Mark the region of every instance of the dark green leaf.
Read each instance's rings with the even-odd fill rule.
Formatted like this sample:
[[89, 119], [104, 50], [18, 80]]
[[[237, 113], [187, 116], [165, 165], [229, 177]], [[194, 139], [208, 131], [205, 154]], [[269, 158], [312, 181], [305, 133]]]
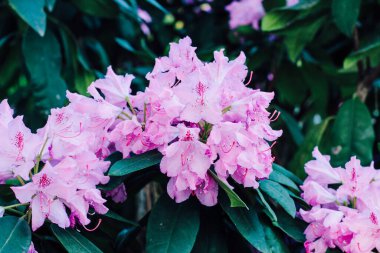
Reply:
[[269, 179], [273, 181], [289, 187], [297, 191], [300, 191], [297, 185], [290, 179], [281, 173], [275, 170], [273, 170], [269, 177]]
[[126, 159], [118, 161], [111, 167], [108, 174], [111, 176], [123, 176], [143, 169], [159, 164], [162, 158], [162, 154], [156, 150], [152, 151], [150, 151], [140, 155], [136, 155]]
[[24, 56], [26, 65], [31, 77], [31, 81], [34, 86], [35, 90], [34, 94], [37, 99], [37, 105], [38, 105], [47, 110], [54, 107], [59, 107], [64, 105], [66, 91], [67, 87], [65, 81], [60, 77], [61, 65], [61, 56], [59, 43], [53, 33], [48, 30], [44, 37], [39, 37], [36, 33], [29, 29], [24, 36], [22, 46]]
[[264, 180], [260, 182], [260, 189], [264, 192], [277, 203], [284, 208], [285, 211], [294, 218], [296, 213], [296, 207], [294, 202], [285, 188], [279, 184], [270, 180]]
[[220, 194], [219, 202], [222, 207], [243, 237], [253, 246], [258, 250], [262, 252], [269, 252], [267, 244], [266, 244], [264, 231], [261, 223], [260, 222], [257, 214], [255, 208], [246, 209], [242, 208], [233, 208], [228, 204], [228, 200], [226, 196], [222, 194]]
[[363, 47], [347, 56], [344, 60], [343, 67], [345, 69], [349, 69], [355, 67], [358, 61], [361, 60], [365, 59], [367, 57], [371, 58], [375, 56], [379, 57], [380, 53], [380, 41], [376, 40], [370, 44]]
[[316, 20], [311, 20], [298, 25], [294, 28], [286, 32], [286, 37], [284, 41], [287, 48], [289, 57], [291, 61], [295, 62], [303, 49], [310, 41], [312, 41], [315, 35], [325, 20], [325, 17], [322, 17]]
[[270, 205], [266, 200], [260, 189], [256, 189], [257, 192], [260, 200], [265, 209], [267, 210], [269, 218], [272, 220], [270, 221], [277, 221], [277, 217], [274, 211]]
[[114, 220], [116, 220], [124, 223], [127, 224], [135, 226], [139, 226], [139, 224], [133, 221], [128, 220], [116, 213], [110, 210], [103, 216], [105, 216]]
[[304, 182], [294, 174], [288, 170], [279, 165], [275, 163], [273, 163], [272, 167], [274, 171], [276, 171], [284, 175], [290, 179], [297, 184], [300, 185]]
[[31, 232], [28, 223], [24, 219], [11, 216], [7, 216], [0, 218], [0, 253], [27, 252], [28, 249], [31, 243]]
[[16, 13], [32, 28], [41, 36], [44, 36], [46, 29], [46, 15], [44, 11], [45, 0], [35, 0], [31, 1], [27, 0], [9, 0], [9, 4]]
[[132, 52], [136, 52], [136, 51], [128, 41], [124, 39], [120, 38], [115, 38], [116, 43], [120, 45], [120, 46], [128, 51], [134, 53]]
[[299, 242], [303, 242], [305, 241], [305, 237], [303, 233], [306, 227], [304, 222], [301, 221], [297, 218], [294, 219], [289, 216], [281, 210], [277, 210], [277, 214], [278, 220], [277, 222], [273, 222], [273, 226], [274, 225], [279, 228], [284, 232], [295, 240]]
[[201, 220], [200, 230], [198, 234], [196, 242], [192, 251], [192, 253], [228, 253], [228, 250], [222, 222], [223, 220], [218, 209], [211, 209], [207, 206], [206, 209]]
[[84, 0], [72, 0], [72, 1], [81, 11], [85, 13], [93, 16], [109, 18], [113, 18], [117, 17], [118, 11], [118, 6], [113, 1], [103, 0], [90, 0], [92, 1]]
[[278, 109], [281, 113], [280, 117], [284, 122], [288, 129], [294, 141], [298, 146], [302, 144], [304, 140], [304, 137], [301, 130], [299, 125], [295, 118], [289, 113], [286, 111], [277, 107], [277, 111]]
[[333, 0], [332, 3], [332, 13], [334, 21], [337, 26], [341, 32], [350, 37], [352, 36], [354, 28], [358, 18], [360, 10], [360, 6], [361, 0]]
[[102, 251], [98, 248], [90, 241], [85, 237], [75, 230], [71, 229], [63, 229], [52, 223], [51, 227], [52, 231], [57, 238], [68, 252], [69, 253], [101, 253]]
[[304, 143], [300, 147], [294, 156], [290, 163], [290, 167], [294, 173], [295, 172], [298, 177], [305, 178], [304, 164], [308, 161], [312, 159], [312, 155], [311, 154], [314, 148], [320, 144], [323, 136], [332, 118], [327, 118], [320, 124], [312, 127], [307, 134]]
[[344, 103], [339, 110], [333, 125], [332, 132], [333, 146], [332, 159], [335, 165], [343, 165], [349, 161], [350, 157], [355, 155], [364, 164], [368, 164], [373, 160], [372, 151], [375, 139], [375, 135], [370, 114], [365, 104], [364, 104], [357, 98], [355, 99], [349, 100]]
[[50, 12], [53, 11], [55, 3], [56, 3], [56, 0], [44, 0], [47, 2], [45, 3], [47, 8]]
[[288, 253], [290, 252], [287, 245], [285, 243], [283, 239], [279, 235], [272, 227], [265, 224], [263, 224], [265, 234], [265, 238], [269, 249], [269, 252], [276, 253]]
[[167, 196], [165, 193], [158, 201], [154, 207], [150, 215], [147, 227], [147, 247], [146, 249], [147, 253], [190, 253], [195, 243], [200, 224], [199, 209], [199, 205], [189, 200], [184, 203], [176, 203]]
[[167, 14], [169, 13], [158, 1], [154, 0], [145, 0], [153, 6], [160, 10], [164, 13]]
[[211, 171], [208, 172], [212, 175], [212, 176], [218, 183], [219, 186], [226, 192], [228, 197], [230, 201], [230, 206], [233, 207], [244, 207], [248, 209], [247, 205], [227, 184], [218, 178], [216, 174]]

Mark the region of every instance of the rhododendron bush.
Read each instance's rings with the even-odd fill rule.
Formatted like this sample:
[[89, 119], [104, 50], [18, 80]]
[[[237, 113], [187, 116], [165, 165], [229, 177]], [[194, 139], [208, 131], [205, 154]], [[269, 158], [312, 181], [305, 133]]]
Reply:
[[335, 252], [361, 253], [380, 252], [380, 187], [378, 134], [380, 57], [378, 17], [380, 2], [376, 0], [112, 0], [82, 0], [0, 0], [0, 253], [37, 252], [140, 252], [155, 253], [300, 252], [312, 253]]

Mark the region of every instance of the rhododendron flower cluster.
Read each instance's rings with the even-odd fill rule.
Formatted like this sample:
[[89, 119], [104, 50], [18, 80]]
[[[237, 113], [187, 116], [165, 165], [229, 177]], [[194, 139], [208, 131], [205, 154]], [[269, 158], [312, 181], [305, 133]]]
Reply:
[[330, 164], [330, 157], [322, 155], [316, 147], [313, 152], [313, 156], [315, 160], [310, 161], [305, 165], [305, 169], [308, 175], [302, 187], [304, 192], [302, 196], [306, 202], [312, 206], [311, 210], [300, 210], [300, 215], [309, 225], [305, 231], [306, 238], [305, 247], [307, 252], [325, 252], [329, 248], [338, 248], [345, 252], [358, 253], [371, 252], [376, 249], [380, 251], [380, 245], [379, 241], [380, 235], [380, 176], [379, 171], [373, 167], [373, 163], [368, 167], [361, 166], [360, 161], [354, 157], [345, 165], [345, 169], [339, 167], [334, 169]]
[[[229, 24], [231, 29], [234, 29], [240, 26], [250, 25], [256, 30], [260, 29], [259, 25], [259, 21], [263, 18], [265, 14], [265, 10], [263, 4], [263, 0], [241, 0], [239, 1], [234, 1], [227, 6], [226, 5], [226, 9], [230, 14], [230, 19]], [[287, 6], [291, 6], [297, 4], [299, 0], [287, 0]]]
[[[206, 64], [198, 59], [189, 37], [185, 37], [177, 43], [171, 43], [168, 57], [157, 58], [153, 69], [147, 76], [149, 84], [145, 91], [132, 95], [130, 86], [134, 75], [119, 76], [109, 67], [105, 78], [94, 81], [87, 89], [92, 97], [66, 92], [70, 103], [64, 108], [52, 109], [46, 125], [33, 134], [24, 124], [21, 117], [15, 117], [6, 100], [0, 104], [0, 125], [3, 144], [0, 148], [0, 183], [12, 178], [17, 178], [21, 185], [12, 187], [16, 197], [32, 215], [32, 230], [39, 229], [47, 219], [63, 228], [78, 225], [86, 226], [90, 223], [89, 212], [104, 214], [108, 211], [103, 196], [96, 186], [108, 183], [109, 177], [105, 175], [110, 165], [105, 159], [114, 151], [120, 151], [125, 158], [157, 149], [164, 155], [159, 169], [170, 178], [167, 188], [168, 194], [177, 202], [182, 202], [195, 194], [203, 205], [211, 206], [217, 204], [218, 186], [210, 171], [213, 167], [217, 176], [226, 183], [230, 177], [246, 187], [259, 187], [258, 181], [268, 177], [272, 170], [271, 146], [282, 133], [271, 128], [269, 123], [279, 117], [277, 111], [272, 114], [266, 111], [274, 94], [246, 88], [247, 69], [243, 52], [233, 61], [224, 56], [223, 50], [214, 53], [215, 61]], [[104, 194], [117, 202], [123, 202], [126, 198], [126, 190], [124, 184]]]
[[[140, 154], [153, 149], [158, 149], [164, 156], [160, 165], [161, 169], [170, 179], [167, 189], [170, 196], [178, 202], [184, 201], [193, 193], [203, 204], [210, 206], [215, 205], [217, 201], [218, 185], [207, 171], [214, 165], [217, 176], [225, 182], [230, 177], [247, 187], [258, 187], [257, 180], [268, 177], [272, 169], [271, 147], [268, 143], [276, 140], [283, 132], [271, 130], [269, 124], [277, 115], [270, 114], [266, 109], [273, 97], [273, 93], [266, 93], [248, 88], [244, 83], [247, 73], [247, 68], [244, 64], [246, 58], [242, 52], [234, 61], [229, 61], [221, 51], [214, 53], [215, 61], [206, 64], [199, 60], [192, 45], [189, 37], [171, 45], [168, 57], [158, 58], [152, 72], [148, 73], [149, 85], [145, 91], [132, 96], [126, 90], [110, 93], [109, 83], [114, 82], [109, 75], [91, 85], [106, 95], [104, 100], [119, 106], [119, 101], [124, 101], [124, 105], [130, 111], [122, 115], [122, 119], [118, 119], [108, 136], [108, 140], [115, 145], [116, 149], [122, 152], [125, 158], [132, 154]], [[119, 77], [120, 83], [123, 77]]]

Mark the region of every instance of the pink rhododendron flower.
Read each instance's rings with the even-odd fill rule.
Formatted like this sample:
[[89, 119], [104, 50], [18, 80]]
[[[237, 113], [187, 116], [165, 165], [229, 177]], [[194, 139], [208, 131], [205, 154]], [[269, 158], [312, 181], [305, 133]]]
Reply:
[[309, 225], [305, 231], [306, 239], [305, 246], [306, 252], [313, 252], [320, 253], [325, 252], [329, 248], [338, 248], [344, 252], [357, 253], [371, 252], [376, 249], [380, 250], [380, 243], [378, 243], [380, 236], [380, 228], [379, 224], [380, 212], [380, 199], [379, 172], [373, 167], [373, 163], [368, 167], [361, 166], [360, 161], [354, 157], [345, 165], [345, 169], [339, 168], [334, 168], [329, 164], [330, 157], [324, 156], [315, 148], [313, 154], [315, 160], [310, 161], [305, 165], [305, 169], [308, 176], [301, 188], [305, 192], [301, 195], [312, 207], [310, 211], [300, 210], [300, 215]]
[[117, 203], [122, 203], [126, 201], [127, 197], [126, 189], [124, 184], [120, 184], [119, 186], [112, 190], [106, 192], [106, 197], [111, 197], [114, 202]]
[[33, 242], [32, 242], [29, 248], [27, 253], [38, 253], [35, 249]]
[[243, 25], [251, 25], [254, 29], [259, 30], [259, 22], [265, 14], [264, 8], [262, 4], [262, 0], [241, 0], [239, 1], [234, 1], [225, 8], [230, 14], [230, 19], [229, 23], [231, 28], [233, 29]]

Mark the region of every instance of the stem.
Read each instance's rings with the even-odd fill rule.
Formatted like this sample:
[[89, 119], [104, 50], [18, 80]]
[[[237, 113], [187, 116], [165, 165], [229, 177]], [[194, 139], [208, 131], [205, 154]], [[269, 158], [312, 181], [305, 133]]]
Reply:
[[39, 154], [38, 154], [36, 163], [34, 169], [34, 174], [37, 174], [38, 173], [39, 165], [40, 162], [42, 157], [42, 154], [47, 144], [47, 142], [49, 138], [46, 138], [46, 139], [41, 149]]
[[373, 69], [372, 70], [362, 81], [360, 81], [357, 87], [356, 93], [362, 102], [364, 102], [367, 96], [373, 82], [380, 74], [380, 65], [379, 65]]
[[354, 196], [352, 206], [355, 210], [357, 202], [357, 198], [355, 197]]
[[18, 203], [20, 204], [15, 204], [7, 206], [4, 207], [5, 210], [11, 209], [16, 207], [29, 205], [29, 203]]
[[27, 219], [29, 225], [31, 223], [31, 219], [32, 213], [30, 208], [27, 212]]
[[130, 120], [132, 119], [132, 117], [128, 115], [128, 114], [123, 111], [120, 113], [125, 116]]
[[[354, 43], [355, 51], [359, 50], [360, 45], [359, 34], [358, 30], [355, 26], [354, 33]], [[359, 81], [363, 80], [364, 76], [364, 72], [363, 61], [361, 60], [360, 59], [357, 63], [358, 70], [359, 76]]]
[[6, 211], [12, 212], [19, 215], [23, 215], [25, 214], [17, 210], [11, 209], [6, 209]]
[[225, 108], [222, 110], [223, 115], [224, 114], [231, 110], [232, 108], [232, 106], [229, 106]]
[[129, 97], [126, 97], [126, 99], [127, 103], [131, 110], [134, 115], [137, 115], [135, 110], [132, 105], [130, 100]]
[[147, 106], [146, 108], [146, 103], [144, 103], [144, 107], [143, 114], [144, 112], [143, 120], [143, 124], [142, 125], [144, 131], [145, 129], [147, 116], [146, 113]]
[[23, 179], [19, 176], [17, 176], [18, 181], [22, 184], [20, 185], [25, 185], [25, 183]]

